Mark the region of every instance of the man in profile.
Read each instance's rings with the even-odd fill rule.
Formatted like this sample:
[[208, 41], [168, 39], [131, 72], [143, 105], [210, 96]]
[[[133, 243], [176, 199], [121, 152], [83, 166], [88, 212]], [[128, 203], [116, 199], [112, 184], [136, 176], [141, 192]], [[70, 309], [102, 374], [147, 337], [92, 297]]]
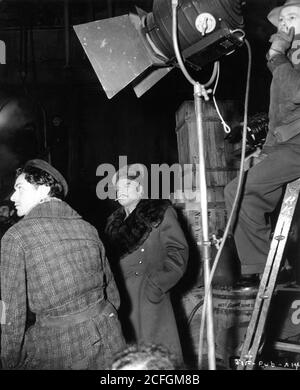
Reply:
[[[27, 162], [24, 167], [18, 170], [12, 197], [18, 215], [23, 218], [7, 231], [1, 240], [1, 298], [6, 307], [6, 321], [1, 326], [1, 361], [4, 369], [103, 369], [110, 364], [115, 353], [125, 347], [116, 310], [119, 306], [119, 294], [105, 254], [104, 248], [95, 228], [87, 222], [63, 200], [68, 193], [68, 185], [63, 176], [52, 166], [43, 160], [35, 159]], [[35, 322], [30, 327], [26, 326], [29, 313], [35, 313]]]

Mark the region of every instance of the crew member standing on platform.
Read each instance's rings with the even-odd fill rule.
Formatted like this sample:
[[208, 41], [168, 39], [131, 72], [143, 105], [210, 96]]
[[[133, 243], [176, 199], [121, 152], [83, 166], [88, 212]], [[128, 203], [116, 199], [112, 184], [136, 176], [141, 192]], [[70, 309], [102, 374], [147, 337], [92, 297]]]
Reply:
[[170, 298], [170, 291], [182, 277], [186, 269], [188, 257], [188, 246], [182, 230], [178, 222], [176, 213], [168, 200], [159, 200], [143, 199], [143, 185], [144, 173], [142, 164], [134, 164], [122, 168], [115, 174], [112, 180], [117, 192], [117, 198], [122, 207], [118, 208], [109, 218], [106, 231], [113, 247], [117, 249], [119, 272], [119, 278], [116, 277], [121, 296], [120, 318], [127, 341], [160, 344], [166, 347], [182, 364], [182, 352], [175, 318]]
[[[263, 273], [269, 251], [271, 228], [268, 215], [274, 211], [282, 196], [285, 184], [300, 177], [300, 59], [299, 55], [300, 35], [300, 0], [287, 0], [283, 6], [274, 8], [268, 15], [269, 21], [277, 27], [277, 32], [270, 37], [271, 46], [267, 54], [268, 66], [273, 75], [270, 92], [269, 121], [269, 129], [266, 141], [261, 153], [258, 158], [258, 163], [247, 172], [245, 185], [241, 200], [241, 206], [239, 210], [233, 232], [241, 264], [241, 271], [243, 276]], [[237, 186], [237, 178], [227, 185], [225, 189], [225, 197], [228, 209], [231, 209]]]
[[[68, 186], [63, 176], [52, 166], [43, 160], [35, 159], [27, 162], [23, 169], [18, 169], [14, 192], [11, 199], [15, 204], [18, 216], [23, 218], [6, 232], [1, 241], [1, 297], [6, 309], [6, 321], [1, 326], [1, 361], [4, 369], [104, 369], [110, 365], [115, 353], [120, 351], [125, 345], [116, 311], [119, 306], [119, 294], [96, 229], [83, 219], [66, 203], [61, 199], [67, 195]], [[35, 314], [36, 319], [33, 325], [28, 328], [26, 322], [29, 312]]]

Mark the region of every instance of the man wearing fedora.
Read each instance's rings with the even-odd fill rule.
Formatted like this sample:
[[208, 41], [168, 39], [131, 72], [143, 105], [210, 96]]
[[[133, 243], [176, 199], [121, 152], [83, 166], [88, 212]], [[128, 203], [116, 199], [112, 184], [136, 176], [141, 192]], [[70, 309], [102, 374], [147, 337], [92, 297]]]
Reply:
[[[63, 199], [67, 195], [68, 187], [66, 180], [55, 168], [43, 160], [35, 159], [27, 162], [24, 167], [18, 170], [13, 193], [11, 199], [14, 203], [19, 217], [24, 217], [6, 232], [1, 241], [1, 298], [6, 308], [6, 321], [1, 327], [1, 360], [4, 369], [104, 369], [110, 365], [115, 353], [123, 349], [124, 343], [116, 311], [119, 306], [119, 295], [101, 242], [95, 228], [81, 218]], [[28, 319], [34, 313], [35, 318], [28, 328]]]
[[[269, 250], [271, 230], [269, 216], [275, 209], [279, 202], [286, 184], [300, 177], [300, 56], [298, 55], [300, 46], [300, 0], [287, 0], [282, 6], [274, 8], [268, 15], [268, 20], [278, 29], [270, 38], [271, 45], [267, 55], [267, 64], [272, 74], [272, 81], [270, 89], [269, 122], [269, 129], [266, 141], [257, 163], [247, 173], [245, 185], [241, 200], [241, 206], [236, 221], [234, 231], [234, 237], [241, 263], [241, 271], [243, 276], [249, 276], [263, 273]], [[228, 209], [231, 209], [237, 185], [236, 179], [227, 185], [225, 189], [225, 197]]]
[[177, 358], [178, 363], [182, 363], [182, 354], [178, 331], [170, 296], [170, 292], [182, 277], [186, 269], [188, 258], [188, 245], [178, 221], [176, 213], [169, 200], [145, 199], [143, 192], [145, 187], [143, 167], [140, 163], [122, 167], [112, 178], [112, 182], [116, 189], [117, 199], [121, 206], [109, 218], [106, 231], [112, 245], [116, 252], [116, 277], [121, 296], [120, 318], [123, 326], [124, 335], [129, 342], [162, 344]]

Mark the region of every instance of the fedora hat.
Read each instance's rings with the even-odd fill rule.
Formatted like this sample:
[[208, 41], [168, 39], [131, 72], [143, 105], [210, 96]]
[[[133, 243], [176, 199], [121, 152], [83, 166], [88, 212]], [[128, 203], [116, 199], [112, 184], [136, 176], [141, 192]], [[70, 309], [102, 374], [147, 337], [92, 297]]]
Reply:
[[270, 12], [267, 17], [270, 22], [275, 26], [278, 27], [279, 16], [282, 9], [289, 6], [299, 6], [300, 8], [300, 0], [287, 0], [282, 6], [278, 7], [276, 7], [271, 11]]

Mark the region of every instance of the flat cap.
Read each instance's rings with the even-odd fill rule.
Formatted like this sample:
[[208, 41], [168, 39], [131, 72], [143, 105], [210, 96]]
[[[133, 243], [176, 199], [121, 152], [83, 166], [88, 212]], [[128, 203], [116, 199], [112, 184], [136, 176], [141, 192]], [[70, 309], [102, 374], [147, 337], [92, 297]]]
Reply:
[[58, 183], [62, 185], [64, 197], [66, 197], [66, 196], [68, 192], [68, 185], [65, 179], [61, 173], [51, 165], [47, 162], [45, 160], [37, 159], [33, 159], [28, 161], [25, 163], [24, 169], [31, 167], [33, 168], [37, 168], [51, 175]]

